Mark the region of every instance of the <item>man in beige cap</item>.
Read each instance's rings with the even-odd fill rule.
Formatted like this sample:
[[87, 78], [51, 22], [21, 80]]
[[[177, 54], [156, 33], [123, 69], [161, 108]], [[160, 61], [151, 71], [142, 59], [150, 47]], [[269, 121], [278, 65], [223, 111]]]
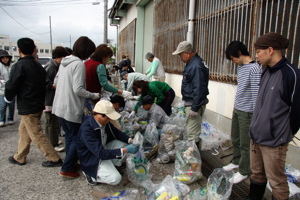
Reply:
[[255, 106], [249, 132], [249, 136], [251, 140], [250, 147], [250, 165], [252, 173], [250, 177], [250, 193], [248, 199], [261, 199], [264, 195], [267, 179], [272, 189], [272, 199], [283, 200], [289, 198], [289, 189], [285, 172], [285, 161], [289, 143], [297, 132], [300, 126], [300, 80], [300, 71], [297, 67], [292, 65], [282, 54], [282, 49], [288, 48], [289, 40], [276, 33], [268, 33], [259, 37], [254, 44], [256, 51], [256, 57], [259, 63], [266, 68], [261, 77], [260, 87]]
[[121, 115], [115, 111], [112, 103], [106, 100], [100, 100], [95, 106], [93, 110], [93, 115], [88, 118], [81, 126], [78, 135], [77, 148], [77, 152], [80, 160], [81, 168], [86, 177], [88, 184], [92, 185], [96, 185], [100, 183], [104, 183], [112, 185], [118, 185], [122, 178], [115, 166], [121, 166], [122, 162], [122, 159], [126, 153], [135, 154], [139, 149], [139, 145], [132, 144], [132, 139], [125, 134], [114, 127], [110, 122], [112, 120], [117, 120]]
[[206, 66], [203, 60], [193, 50], [191, 43], [184, 41], [178, 44], [178, 46], [175, 52], [173, 52], [173, 55], [179, 55], [180, 59], [186, 64], [184, 68], [183, 75], [181, 90], [182, 96], [184, 103], [186, 115], [187, 133], [187, 137], [189, 141], [194, 140], [197, 144], [199, 141], [199, 137], [201, 130], [202, 117], [204, 113], [206, 106], [208, 102], [207, 96], [209, 93], [208, 88], [209, 74], [209, 70]]

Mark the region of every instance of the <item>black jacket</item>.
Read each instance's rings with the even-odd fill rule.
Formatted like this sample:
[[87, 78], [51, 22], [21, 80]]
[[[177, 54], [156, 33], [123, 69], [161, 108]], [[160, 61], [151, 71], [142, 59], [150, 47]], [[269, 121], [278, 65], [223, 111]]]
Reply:
[[10, 74], [10, 78], [5, 87], [5, 96], [8, 101], [11, 101], [17, 95], [17, 107], [19, 115], [24, 115], [33, 114], [44, 110], [44, 106], [46, 86], [46, 74], [45, 70], [41, 65], [41, 64], [34, 60], [33, 56], [26, 56], [19, 59], [17, 63], [13, 67]]
[[54, 80], [58, 70], [58, 66], [59, 67], [53, 59], [50, 59], [46, 65], [45, 64], [46, 76], [46, 92], [45, 105], [48, 106], [52, 106], [53, 104], [54, 97], [55, 93], [55, 89], [51, 88], [53, 87]]

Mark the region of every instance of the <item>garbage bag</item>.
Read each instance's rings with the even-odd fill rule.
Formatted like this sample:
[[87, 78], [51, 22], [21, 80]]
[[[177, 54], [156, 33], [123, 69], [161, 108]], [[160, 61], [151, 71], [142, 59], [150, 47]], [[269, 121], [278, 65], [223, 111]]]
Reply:
[[148, 124], [146, 128], [144, 136], [145, 138], [153, 147], [159, 143], [159, 135], [157, 130], [156, 125], [155, 123], [150, 123], [152, 124]]
[[207, 191], [208, 191], [207, 187], [203, 188], [199, 188], [195, 190], [188, 194], [184, 200], [207, 200]]
[[102, 200], [113, 200], [117, 199], [122, 200], [140, 200], [140, 197], [139, 190], [135, 188], [130, 188], [120, 191], [117, 192], [109, 197], [102, 198]]
[[285, 167], [285, 172], [287, 176], [287, 180], [292, 183], [300, 182], [300, 170], [299, 170], [295, 168], [294, 168], [292, 164], [286, 164]]
[[[289, 193], [289, 200], [294, 199], [298, 199], [296, 200], [300, 199], [300, 189], [296, 184], [289, 182], [288, 181]], [[269, 180], [267, 183], [267, 187], [272, 193], [272, 189], [269, 183]]]
[[135, 154], [129, 154], [127, 155], [126, 164], [126, 169], [128, 176], [129, 179], [134, 185], [138, 186], [142, 186], [142, 182], [149, 180], [151, 181], [151, 177], [152, 177], [149, 173], [149, 171], [151, 164], [147, 159], [144, 152], [143, 143], [144, 138], [143, 137], [140, 132], [137, 132], [133, 140], [133, 144], [140, 144], [140, 148], [138, 152]]
[[94, 106], [95, 105], [93, 101], [88, 98], [87, 99], [86, 97], [83, 111], [82, 119], [83, 123], [90, 115], [91, 117], [92, 113]]
[[229, 180], [233, 175], [234, 172], [232, 171], [226, 171], [222, 168], [216, 168], [209, 177], [208, 180], [207, 185], [208, 193], [208, 200], [225, 200], [229, 199], [232, 189], [232, 185], [233, 185]]
[[125, 110], [130, 112], [133, 111], [137, 102], [136, 100], [127, 100], [125, 103], [125, 109], [124, 107]]
[[182, 182], [188, 184], [192, 183], [202, 178], [203, 176], [201, 172], [201, 167], [202, 163], [199, 150], [198, 149], [196, 145], [195, 141], [180, 140], [175, 142], [175, 147], [176, 151], [175, 156], [175, 162], [174, 179]]

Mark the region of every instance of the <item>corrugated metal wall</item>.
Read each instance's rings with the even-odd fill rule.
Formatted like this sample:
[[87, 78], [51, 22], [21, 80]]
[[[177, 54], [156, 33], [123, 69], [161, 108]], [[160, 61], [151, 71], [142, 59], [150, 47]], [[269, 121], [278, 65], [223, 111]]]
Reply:
[[131, 23], [126, 26], [119, 34], [119, 40], [118, 59], [118, 64], [122, 59], [122, 55], [127, 54], [129, 54], [129, 57], [131, 61], [131, 65], [134, 66], [135, 56], [135, 49], [136, 35], [135, 37], [136, 29], [136, 19], [134, 19]]
[[[299, 59], [300, 45], [295, 45], [300, 43], [299, 31], [299, 0], [198, 0], [196, 5], [195, 36], [195, 51], [203, 58], [210, 69], [210, 79], [223, 82], [236, 83], [236, 66], [227, 60], [224, 52], [226, 47], [231, 41], [236, 40], [242, 41], [248, 48], [250, 54], [254, 59], [255, 55], [253, 45], [258, 36], [268, 32], [277, 32], [290, 39], [290, 43], [289, 47], [285, 52], [286, 57], [295, 65], [299, 67]], [[181, 73], [184, 65], [180, 60], [178, 56], [172, 56], [171, 53], [175, 50], [178, 43], [186, 39], [189, 0], [173, 1], [175, 0], [155, 0], [154, 23], [154, 51], [161, 60], [167, 71], [173, 73]]]

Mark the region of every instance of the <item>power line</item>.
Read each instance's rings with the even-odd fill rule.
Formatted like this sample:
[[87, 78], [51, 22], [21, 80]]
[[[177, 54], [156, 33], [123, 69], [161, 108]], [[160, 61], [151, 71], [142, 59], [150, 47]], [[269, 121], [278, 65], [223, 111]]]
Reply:
[[32, 31], [24, 26], [15, 19], [3, 8], [1, 7], [3, 6], [0, 6], [3, 11], [8, 15], [16, 22], [21, 26], [27, 30], [37, 35], [41, 35], [49, 33], [50, 32], [41, 33], [37, 33], [33, 31]]
[[75, 0], [69, 1], [39, 1], [41, 0], [33, 1], [5, 1], [5, 2], [2, 0], [2, 3], [0, 3], [0, 6], [38, 6], [55, 5], [67, 5], [84, 4], [89, 4], [95, 1], [90, 1]]

